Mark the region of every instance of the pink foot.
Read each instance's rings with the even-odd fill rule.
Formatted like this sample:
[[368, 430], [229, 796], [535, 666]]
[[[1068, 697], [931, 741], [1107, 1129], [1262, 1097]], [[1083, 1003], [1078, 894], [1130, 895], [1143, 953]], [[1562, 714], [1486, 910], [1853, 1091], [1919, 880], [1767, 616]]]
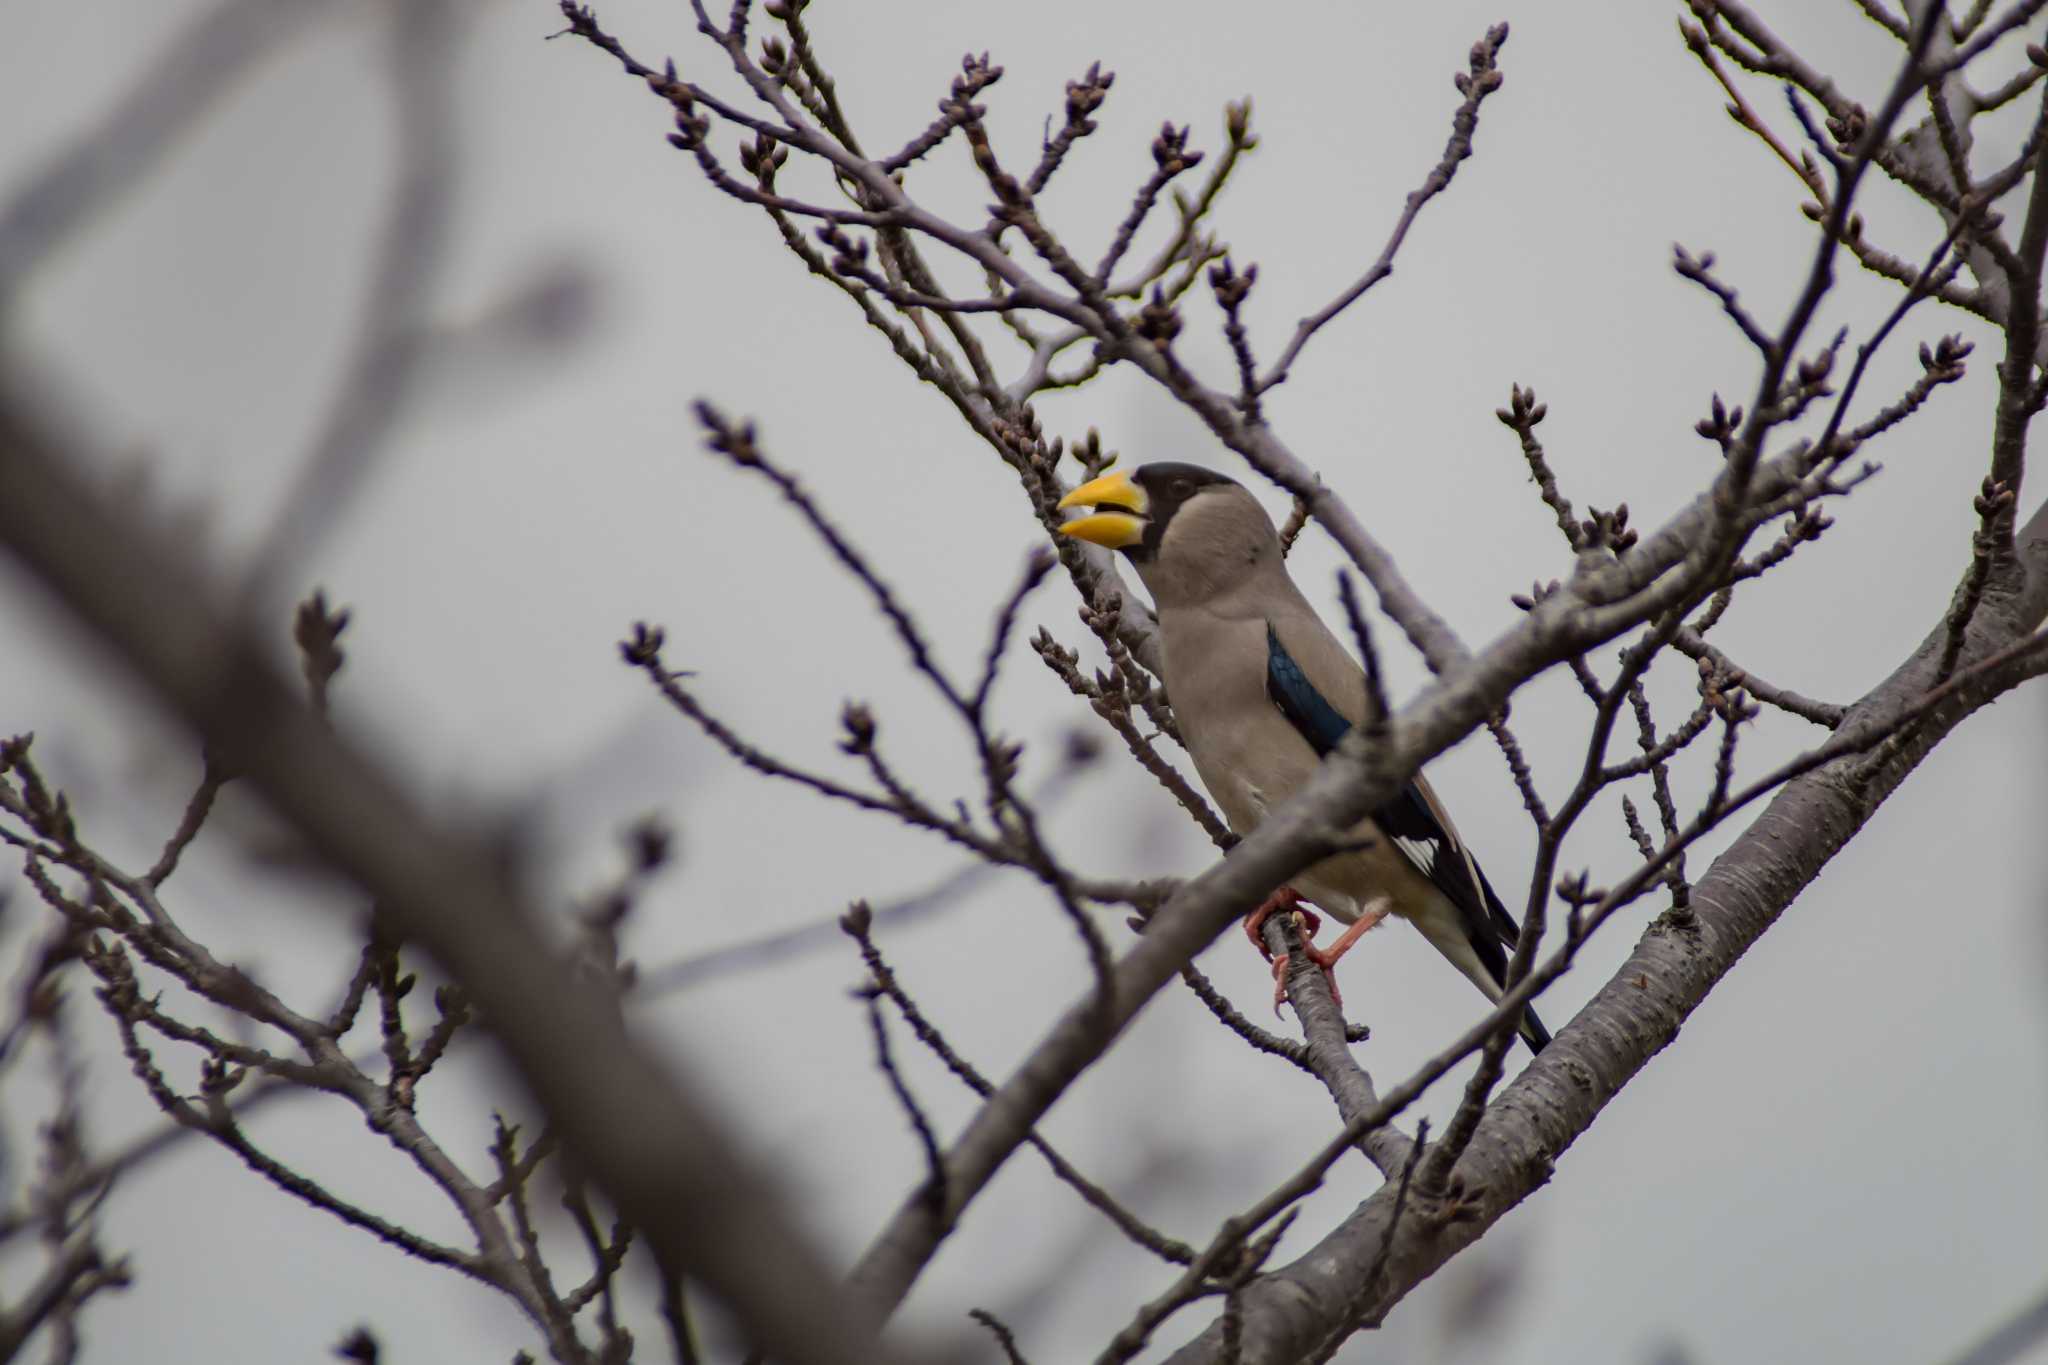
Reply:
[[1320, 918], [1302, 902], [1298, 894], [1291, 887], [1283, 886], [1273, 893], [1243, 920], [1245, 932], [1259, 952], [1270, 961], [1274, 958], [1263, 940], [1262, 930], [1264, 923], [1275, 913], [1293, 911], [1304, 919], [1303, 935], [1310, 940], [1320, 928]]
[[[1378, 925], [1390, 911], [1391, 905], [1383, 899], [1378, 901], [1345, 930], [1326, 950], [1308, 941], [1317, 927], [1313, 917], [1304, 934], [1304, 955], [1324, 973], [1334, 1003], [1342, 1007], [1342, 997], [1333, 972], [1336, 964], [1364, 934]], [[1275, 988], [1274, 1005], [1276, 1016], [1287, 1002], [1285, 985], [1289, 956], [1283, 953], [1272, 960]]]

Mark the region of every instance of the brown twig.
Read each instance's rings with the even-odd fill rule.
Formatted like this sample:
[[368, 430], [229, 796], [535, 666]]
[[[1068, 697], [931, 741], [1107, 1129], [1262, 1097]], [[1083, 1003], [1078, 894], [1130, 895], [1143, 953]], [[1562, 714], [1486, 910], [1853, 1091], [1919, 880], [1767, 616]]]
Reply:
[[879, 1002], [885, 993], [879, 984], [872, 983], [857, 993], [865, 1005], [874, 1042], [876, 1061], [918, 1139], [927, 1169], [926, 1197], [936, 1206], [943, 1207], [946, 1198], [943, 1153], [935, 1130], [898, 1069], [890, 1046], [886, 1024]]
[[[856, 902], [840, 921], [842, 931], [856, 941], [876, 991], [891, 1000], [917, 1038], [963, 1083], [985, 1099], [997, 1089], [949, 1043], [903, 988], [872, 938], [873, 914], [863, 902]], [[1193, 1255], [1185, 1245], [1152, 1229], [1077, 1170], [1034, 1131], [1023, 1139], [1045, 1158], [1055, 1175], [1077, 1192], [1092, 1207], [1103, 1213], [1131, 1240], [1165, 1260], [1184, 1264]], [[943, 1198], [946, 1190], [942, 1182], [938, 1187]]]
[[1262, 394], [1285, 380], [1308, 339], [1391, 273], [1397, 253], [1423, 208], [1450, 184], [1460, 164], [1470, 156], [1481, 104], [1503, 83], [1496, 60], [1509, 35], [1506, 23], [1492, 27], [1470, 52], [1468, 72], [1457, 77], [1457, 88], [1464, 98], [1452, 118], [1452, 132], [1439, 161], [1416, 190], [1411, 192], [1379, 256], [1366, 273], [1315, 314], [1303, 319], [1276, 362], [1259, 382], [1256, 390]]

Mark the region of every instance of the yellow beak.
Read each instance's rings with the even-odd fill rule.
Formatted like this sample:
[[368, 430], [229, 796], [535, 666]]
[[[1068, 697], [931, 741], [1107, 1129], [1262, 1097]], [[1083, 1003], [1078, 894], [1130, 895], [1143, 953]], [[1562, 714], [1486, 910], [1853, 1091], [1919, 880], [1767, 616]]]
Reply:
[[1113, 549], [1120, 549], [1140, 542], [1144, 537], [1149, 499], [1144, 489], [1132, 481], [1126, 472], [1115, 470], [1077, 487], [1060, 501], [1057, 508], [1062, 511], [1077, 507], [1095, 507], [1093, 513], [1065, 523], [1060, 527], [1061, 533]]

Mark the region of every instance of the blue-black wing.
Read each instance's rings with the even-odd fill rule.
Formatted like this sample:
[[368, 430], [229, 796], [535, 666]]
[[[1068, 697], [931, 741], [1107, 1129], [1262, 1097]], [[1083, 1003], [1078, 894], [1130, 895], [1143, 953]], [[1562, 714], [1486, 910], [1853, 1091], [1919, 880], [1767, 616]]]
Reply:
[[1320, 757], [1327, 757], [1351, 727], [1351, 723], [1328, 702], [1280, 642], [1276, 629], [1269, 622], [1267, 632], [1268, 654], [1267, 691], [1272, 701]]
[[[1373, 813], [1377, 826], [1458, 911], [1473, 949], [1497, 985], [1505, 979], [1509, 949], [1519, 936], [1519, 929], [1476, 863], [1433, 811], [1417, 782], [1411, 780], [1394, 799]], [[1320, 758], [1329, 755], [1351, 726], [1311, 682], [1280, 641], [1276, 629], [1268, 623], [1267, 691], [1270, 699]], [[1548, 1035], [1530, 1011], [1525, 1018], [1533, 1037], [1547, 1041]]]

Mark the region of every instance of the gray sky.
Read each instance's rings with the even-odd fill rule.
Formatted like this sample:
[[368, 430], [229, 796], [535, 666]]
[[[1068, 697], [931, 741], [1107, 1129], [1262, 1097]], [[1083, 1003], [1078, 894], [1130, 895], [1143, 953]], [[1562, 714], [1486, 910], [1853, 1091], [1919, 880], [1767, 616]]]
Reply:
[[[958, 866], [947, 848], [743, 775], [653, 700], [613, 647], [634, 619], [660, 621], [705, 703], [780, 755], [832, 767], [839, 703], [868, 699], [898, 762], [935, 793], [970, 795], [968, 759], [862, 598], [770, 494], [701, 452], [688, 406], [706, 396], [760, 430], [913, 605], [949, 663], [968, 669], [1036, 529], [1010, 475], [773, 236], [664, 143], [664, 106], [560, 27], [540, 0], [469, 6], [453, 82], [460, 148], [448, 269], [422, 311], [459, 328], [565, 268], [592, 281], [598, 311], [578, 344], [462, 366], [402, 413], [377, 471], [288, 588], [322, 586], [356, 612], [336, 701], [343, 722], [451, 809], [525, 813], [538, 863], [565, 896], [613, 868], [612, 828], [650, 807], [675, 818], [684, 860], [644, 904], [629, 947], [649, 967], [920, 888]], [[1393, 278], [1314, 343], [1270, 411], [1468, 641], [1511, 624], [1510, 594], [1569, 565], [1495, 409], [1521, 381], [1551, 405], [1543, 433], [1568, 493], [1653, 524], [1710, 477], [1715, 452], [1691, 432], [1712, 391], [1746, 396], [1754, 373], [1738, 335], [1668, 264], [1673, 241], [1711, 250], [1763, 317], [1779, 317], [1811, 251], [1791, 178], [1729, 122], [1662, 5], [914, 4], [823, 2], [807, 15], [855, 121], [889, 144], [925, 125], [965, 51], [989, 51], [1008, 74], [982, 101], [1012, 161], [1028, 159], [1066, 81], [1100, 59], [1119, 79], [1048, 203], [1053, 221], [1092, 252], [1124, 210], [1164, 118], [1217, 146], [1224, 100], [1252, 95], [1260, 141], [1218, 222], [1261, 279], [1248, 315], [1264, 350], [1362, 270], [1443, 141], [1467, 47], [1496, 19], [1515, 25], [1473, 159], [1420, 223]], [[2025, 693], [1968, 722], [1903, 789], [1559, 1166], [1554, 1182], [1341, 1360], [1640, 1361], [1675, 1342], [1695, 1361], [1941, 1359], [2041, 1287], [2048, 1208], [2042, 701]], [[52, 374], [70, 410], [223, 572], [247, 560], [282, 505], [345, 356], [396, 159], [379, 5], [342, 5], [231, 91], [179, 153], [65, 247], [25, 292], [6, 344]], [[115, 1194], [108, 1240], [134, 1253], [138, 1284], [87, 1314], [90, 1361], [308, 1360], [366, 1319], [398, 1360], [497, 1361], [537, 1344], [507, 1301], [370, 1243], [193, 1143]], [[850, 1258], [920, 1174], [917, 1149], [871, 1065], [850, 947], [647, 1003], [647, 1031], [706, 1071], [791, 1181], [821, 1237]], [[1983, 350], [1974, 373], [1876, 453], [1886, 469], [1782, 575], [1742, 598], [1717, 639], [1773, 682], [1847, 701], [1912, 649], [1965, 565], [1992, 382]], [[1047, 1125], [1069, 1156], [1175, 1234], [1198, 1240], [1320, 1145], [1335, 1121], [1320, 1089], [1252, 1056], [1182, 993], [1162, 997]], [[173, 823], [197, 761], [7, 568], [0, 575], [0, 732], [28, 730], [109, 853], [146, 857]], [[1014, 1316], [1040, 1365], [1090, 1354], [1164, 1278], [1022, 1155], [998, 1179], [909, 1302], [910, 1319], [953, 1326], [974, 1305]], [[884, 943], [920, 1000], [983, 1070], [1001, 1074], [1084, 984], [1082, 953], [1055, 906], [1017, 878], [997, 878], [955, 912]], [[199, 5], [16, 4], [0, 52], [0, 184], [15, 181], [89, 123]], [[261, 817], [233, 799], [173, 885], [189, 925], [287, 991], [324, 998], [353, 952], [321, 893], [250, 865]], [[1476, 1016], [1477, 996], [1405, 927], [1389, 927], [1344, 964], [1345, 996], [1375, 1032], [1359, 1055], [1385, 1084]], [[1147, 778], [1113, 755], [1052, 816], [1060, 849], [1090, 872], [1192, 873], [1206, 845]], [[434, 1233], [454, 1224], [352, 1117], [302, 1102], [255, 1125], [276, 1152]], [[1039, 407], [1052, 431], [1242, 472], [1158, 392], [1120, 374]], [[1479, 740], [1431, 769], [1496, 884], [1520, 886], [1533, 839], [1497, 752]], [[1847, 5], [1802, 0], [1773, 21], [1866, 95], [1888, 80], [1886, 39]], [[1020, 647], [1000, 692], [1003, 725], [1049, 767], [1062, 734], [1094, 720]], [[1587, 717], [1573, 687], [1544, 679], [1516, 700], [1517, 728], [1548, 791], [1567, 785]], [[615, 0], [599, 13], [635, 50], [712, 79], [711, 54], [674, 0]], [[1447, 1345], [1439, 1327], [1459, 1287], [1504, 1264], [1522, 1271], [1504, 1331]], [[475, 1066], [424, 1092], [444, 1139], [481, 1161], [491, 1081]], [[1656, 906], [1645, 901], [1545, 998], [1553, 1028], [1599, 985]], [[111, 1142], [151, 1116], [114, 1050], [96, 1060], [97, 1135]], [[912, 183], [966, 218], [985, 200], [953, 148]], [[1264, 967], [1233, 935], [1202, 963], [1242, 1003], [1264, 998]], [[1914, 344], [1967, 321], [1922, 311], [1872, 373], [1874, 396], [1910, 377]], [[1374, 1183], [1354, 1162], [1286, 1243], [1304, 1247]], [[913, 1086], [952, 1131], [968, 1097], [923, 1056], [905, 1056]], [[1608, 809], [1574, 854], [1600, 880], [1627, 865], [1619, 822]], [[1849, 276], [1822, 323], [1868, 327], [1891, 296]], [[1061, 581], [1026, 612], [1072, 646], [1087, 638]], [[1916, 258], [1930, 225], [1879, 195], [1870, 216]], [[1336, 554], [1311, 533], [1295, 572], [1328, 605]], [[1806, 735], [1767, 722], [1743, 753], [1752, 773]], [[1205, 317], [1185, 343], [1193, 364], [1222, 359]], [[1412, 689], [1420, 664], [1390, 642], [1395, 683]]]

